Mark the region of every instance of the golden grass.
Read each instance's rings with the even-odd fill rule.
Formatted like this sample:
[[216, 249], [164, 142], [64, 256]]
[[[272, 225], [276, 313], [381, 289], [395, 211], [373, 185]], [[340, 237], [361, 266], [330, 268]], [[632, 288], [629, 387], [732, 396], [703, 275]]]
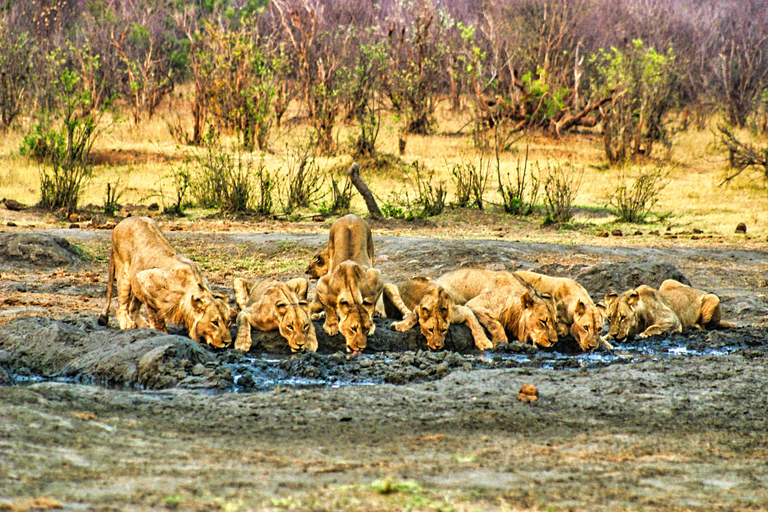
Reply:
[[[760, 176], [745, 175], [721, 187], [726, 162], [724, 156], [711, 148], [715, 137], [712, 131], [690, 129], [677, 135], [670, 156], [662, 158], [663, 148], [658, 148], [654, 156], [657, 160], [643, 164], [647, 166], [664, 165], [669, 171], [669, 183], [662, 193], [655, 211], [670, 214], [665, 225], [644, 228], [662, 230], [668, 226], [702, 229], [709, 233], [731, 236], [739, 222], [746, 222], [750, 236], [765, 239], [767, 235], [768, 197], [764, 180]], [[172, 106], [165, 104], [153, 119], [137, 127], [127, 120], [114, 123], [96, 141], [94, 152], [115, 165], [97, 165], [80, 201], [81, 205], [103, 205], [107, 183], [119, 183], [125, 190], [120, 202], [169, 205], [173, 202], [173, 186], [170, 176], [174, 165], [178, 167], [185, 154], [192, 154], [197, 149], [179, 145], [171, 138], [165, 118], [180, 118], [185, 126], [191, 127], [191, 116], [181, 95], [177, 95]], [[568, 134], [559, 140], [541, 135], [528, 135], [516, 143], [512, 150], [502, 154], [501, 164], [502, 174], [514, 174], [528, 148], [530, 168], [545, 169], [549, 166], [569, 162], [584, 172], [575, 203], [580, 208], [574, 223], [596, 225], [616, 221], [605, 210], [607, 199], [615, 186], [619, 171], [606, 166], [599, 134]], [[473, 146], [468, 125], [459, 135], [454, 133], [468, 122], [468, 113], [459, 114], [449, 111], [444, 103], [438, 111], [438, 133], [427, 136], [409, 136], [405, 153], [401, 160], [405, 168], [416, 160], [434, 171], [434, 180], [444, 182], [452, 202], [455, 189], [451, 177], [451, 166], [463, 162], [478, 163], [480, 156]], [[18, 154], [22, 136], [19, 132], [7, 132], [0, 139], [0, 197], [12, 198], [27, 204], [35, 204], [39, 199], [39, 165]], [[274, 171], [285, 169], [293, 148], [307, 140], [308, 125], [291, 119], [297, 112], [288, 111], [284, 129], [274, 133], [269, 154], [254, 153], [253, 158], [263, 158], [268, 168]], [[413, 187], [397, 169], [376, 172], [364, 167], [361, 172], [381, 204], [391, 198], [392, 192], [414, 196]], [[396, 130], [391, 118], [384, 118], [378, 141], [379, 151], [391, 155], [397, 154]], [[348, 166], [353, 160], [341, 149], [337, 156], [317, 158], [322, 169]], [[356, 127], [339, 125], [336, 134], [340, 147], [345, 147]], [[495, 171], [488, 184], [486, 200], [499, 205]], [[365, 214], [363, 200], [355, 193], [352, 210]], [[641, 168], [636, 166], [624, 172], [637, 172]]]

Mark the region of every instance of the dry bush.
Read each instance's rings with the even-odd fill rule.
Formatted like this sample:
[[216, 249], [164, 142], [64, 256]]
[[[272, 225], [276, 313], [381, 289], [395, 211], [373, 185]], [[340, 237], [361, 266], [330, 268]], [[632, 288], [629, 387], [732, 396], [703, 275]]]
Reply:
[[533, 212], [539, 192], [539, 172], [528, 168], [528, 148], [526, 148], [525, 158], [522, 163], [518, 160], [515, 171], [515, 179], [513, 180], [508, 172], [505, 181], [502, 177], [499, 164], [497, 169], [499, 188], [498, 190], [503, 202], [502, 206], [505, 213], [515, 215], [527, 215]]
[[563, 164], [557, 163], [548, 165], [548, 170], [543, 180], [543, 184], [545, 196], [545, 206], [548, 216], [552, 221], [564, 223], [570, 221], [573, 216], [572, 207], [583, 177], [583, 170], [577, 170], [571, 163], [567, 162]]
[[659, 200], [660, 192], [666, 187], [668, 172], [661, 167], [657, 166], [640, 174], [636, 179], [632, 180], [622, 172], [617, 180], [619, 184], [614, 190], [608, 200], [608, 206], [612, 208], [621, 221], [635, 223], [644, 221]]
[[424, 165], [418, 162], [414, 162], [412, 166], [413, 172], [409, 179], [412, 183], [416, 185], [417, 196], [413, 203], [421, 208], [420, 216], [427, 217], [439, 215], [445, 208], [447, 193], [444, 187], [444, 182], [440, 181], [433, 187], [434, 171], [426, 169]]
[[349, 213], [351, 206], [354, 188], [352, 183], [348, 177], [340, 175], [337, 179], [338, 172], [329, 172], [326, 177], [330, 183], [330, 200], [327, 204], [324, 200], [320, 208], [321, 213], [328, 214], [341, 215]]
[[490, 160], [481, 156], [477, 166], [470, 162], [461, 162], [451, 167], [451, 172], [456, 189], [456, 206], [463, 207], [472, 206], [482, 210], [484, 205], [483, 198], [490, 175]]
[[283, 188], [282, 195], [286, 212], [290, 212], [301, 207], [308, 208], [322, 197], [322, 190], [325, 179], [314, 155], [314, 148], [312, 141], [295, 147], [290, 153], [287, 164], [287, 172], [282, 182]]

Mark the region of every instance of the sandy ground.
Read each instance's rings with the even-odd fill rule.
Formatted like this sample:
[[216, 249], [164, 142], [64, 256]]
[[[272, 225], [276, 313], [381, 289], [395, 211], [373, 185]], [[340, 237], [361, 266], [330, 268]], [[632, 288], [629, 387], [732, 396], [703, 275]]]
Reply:
[[[11, 380], [0, 389], [0, 510], [63, 509], [74, 510], [657, 510], [768, 510], [768, 359], [765, 243], [700, 239], [569, 237], [532, 227], [527, 233], [502, 225], [496, 237], [494, 226], [453, 226], [461, 240], [434, 240], [451, 234], [443, 226], [374, 225], [378, 265], [393, 282], [417, 272], [431, 276], [466, 264], [497, 268], [531, 268], [589, 279], [590, 270], [609, 263], [632, 271], [636, 263], [673, 265], [696, 285], [720, 295], [725, 318], [742, 326], [729, 333], [687, 333], [675, 339], [689, 350], [670, 351], [660, 337], [641, 345], [616, 346], [619, 356], [602, 365], [580, 355], [553, 353], [520, 361], [503, 354], [426, 353], [301, 356], [268, 364], [323, 370], [333, 363], [363, 372], [365, 368], [417, 365], [399, 384], [304, 387], [285, 384], [261, 392], [212, 392], [177, 386], [161, 389], [110, 387], [66, 381], [35, 380], [18, 357], [20, 342], [6, 333], [21, 331], [20, 317], [34, 315], [57, 333], [74, 324], [86, 334], [119, 336], [117, 331], [91, 332], [90, 322], [103, 306], [107, 262], [100, 259], [62, 269], [6, 264], [0, 272], [0, 353], [0, 367]], [[224, 233], [213, 224], [167, 229], [172, 244], [218, 255], [234, 247], [269, 253], [265, 248], [288, 241], [299, 254], [311, 254], [326, 242], [327, 225], [296, 225], [288, 235], [284, 224], [230, 224]], [[48, 230], [81, 247], [108, 246], [108, 230]], [[197, 348], [206, 360], [199, 373], [220, 375], [218, 367], [236, 368], [239, 363], [228, 355]], [[222, 267], [209, 273], [214, 286], [226, 291], [233, 273]], [[534, 384], [540, 392], [537, 403], [522, 403], [516, 396], [523, 384]], [[610, 283], [603, 278], [584, 285], [598, 299]], [[8, 233], [50, 227], [42, 219], [32, 228], [11, 228]], [[287, 259], [285, 253], [271, 251], [271, 259]], [[295, 267], [278, 275], [300, 275]]]

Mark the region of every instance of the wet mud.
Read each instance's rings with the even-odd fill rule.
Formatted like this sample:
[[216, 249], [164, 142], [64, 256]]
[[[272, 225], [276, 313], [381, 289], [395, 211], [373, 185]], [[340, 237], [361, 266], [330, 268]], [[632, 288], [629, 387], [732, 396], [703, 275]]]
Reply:
[[[67, 510], [457, 510], [768, 510], [768, 386], [768, 308], [763, 287], [768, 254], [738, 249], [569, 246], [515, 242], [376, 237], [377, 264], [392, 283], [419, 273], [431, 277], [460, 266], [537, 270], [578, 279], [597, 301], [608, 291], [675, 277], [720, 295], [724, 319], [738, 323], [738, 329], [687, 332], [616, 343], [613, 352], [582, 353], [568, 338], [549, 349], [537, 350], [514, 341], [483, 353], [474, 349], [468, 329], [452, 325], [444, 351], [428, 352], [418, 329], [398, 334], [381, 318], [364, 354], [346, 354], [342, 337], [327, 338], [318, 321], [319, 353], [292, 354], [278, 334], [253, 332], [255, 344], [250, 352], [208, 349], [172, 328], [168, 335], [148, 329], [125, 331], [96, 323], [105, 287], [92, 273], [106, 272], [104, 263], [37, 257], [35, 266], [0, 256], [0, 510], [24, 510], [30, 499], [50, 498]], [[322, 235], [216, 234], [208, 242], [213, 251], [228, 243], [260, 248], [283, 239], [312, 251], [324, 244]], [[523, 384], [537, 386], [539, 399], [533, 403], [521, 403], [516, 396]], [[106, 233], [66, 232], [71, 246], [81, 237], [105, 237]]]

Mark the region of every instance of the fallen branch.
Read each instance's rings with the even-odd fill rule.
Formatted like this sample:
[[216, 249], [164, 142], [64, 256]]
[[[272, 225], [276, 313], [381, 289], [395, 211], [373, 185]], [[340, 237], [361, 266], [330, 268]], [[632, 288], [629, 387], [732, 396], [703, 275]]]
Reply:
[[349, 178], [352, 183], [364, 199], [367, 207], [372, 218], [377, 219], [383, 219], [383, 215], [377, 204], [375, 199], [372, 193], [360, 175], [359, 166], [355, 161], [347, 171]]

